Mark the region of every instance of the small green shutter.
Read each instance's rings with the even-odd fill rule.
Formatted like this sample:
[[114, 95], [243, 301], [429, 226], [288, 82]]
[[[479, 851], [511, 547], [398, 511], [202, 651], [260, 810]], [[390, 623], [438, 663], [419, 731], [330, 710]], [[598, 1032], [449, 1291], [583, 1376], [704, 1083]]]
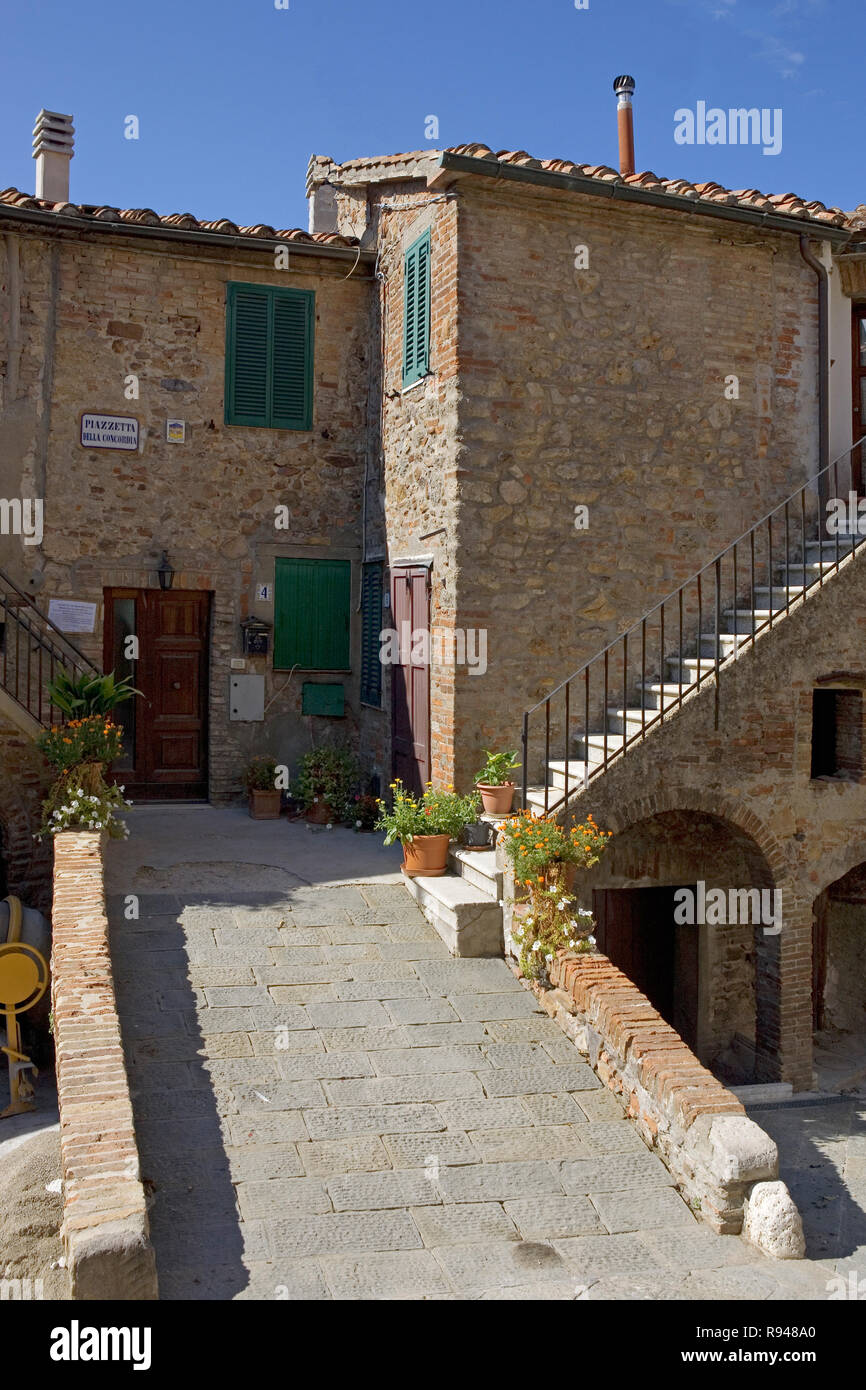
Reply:
[[413, 383], [429, 372], [430, 306], [430, 234], [428, 230], [406, 251], [404, 263], [404, 328], [402, 380], [404, 387]]
[[227, 287], [226, 380], [225, 420], [227, 424], [300, 430], [312, 429], [313, 386], [314, 293], [310, 291], [231, 283]]
[[362, 703], [381, 708], [382, 680], [380, 653], [380, 635], [382, 627], [382, 589], [383, 567], [382, 562], [369, 562], [364, 565], [362, 584], [362, 635], [360, 699]]
[[243, 285], [229, 285], [227, 337], [227, 387], [226, 413], [228, 422], [261, 427], [267, 425], [268, 403], [267, 398], [269, 343], [269, 301], [266, 291]]
[[350, 666], [350, 626], [351, 568], [349, 560], [277, 558], [275, 567], [274, 667], [278, 669], [347, 670]]

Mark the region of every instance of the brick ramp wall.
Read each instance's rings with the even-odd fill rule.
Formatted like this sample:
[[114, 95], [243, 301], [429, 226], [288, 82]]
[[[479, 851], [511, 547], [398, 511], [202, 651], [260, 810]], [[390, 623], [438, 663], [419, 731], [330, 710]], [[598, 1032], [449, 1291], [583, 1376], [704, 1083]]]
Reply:
[[778, 1152], [772, 1139], [746, 1116], [742, 1103], [709, 1072], [630, 980], [604, 956], [560, 952], [550, 971], [552, 991], [536, 987], [543, 1008], [554, 1017], [583, 1052], [602, 1081], [621, 1098], [647, 1143], [658, 1152], [693, 1208], [719, 1233], [736, 1234], [742, 1230], [745, 1205], [754, 1184], [778, 1179]]
[[154, 1256], [151, 1244], [113, 986], [104, 895], [103, 844], [98, 832], [67, 832], [54, 837], [52, 992], [64, 1188], [63, 1236], [74, 1299], [154, 1299], [158, 1297]]

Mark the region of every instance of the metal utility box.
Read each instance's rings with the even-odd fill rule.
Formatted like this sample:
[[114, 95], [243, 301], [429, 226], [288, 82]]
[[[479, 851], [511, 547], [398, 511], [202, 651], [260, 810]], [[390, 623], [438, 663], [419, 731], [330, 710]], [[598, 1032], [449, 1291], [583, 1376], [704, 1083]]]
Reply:
[[229, 719], [235, 721], [259, 722], [264, 720], [264, 676], [258, 674], [230, 675], [229, 706]]

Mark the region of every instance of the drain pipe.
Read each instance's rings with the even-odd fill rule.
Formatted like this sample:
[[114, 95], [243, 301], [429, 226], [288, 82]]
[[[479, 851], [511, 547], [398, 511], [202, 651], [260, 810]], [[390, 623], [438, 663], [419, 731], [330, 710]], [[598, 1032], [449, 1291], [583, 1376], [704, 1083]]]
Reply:
[[824, 502], [828, 495], [829, 477], [822, 471], [829, 466], [829, 278], [826, 266], [812, 253], [807, 234], [800, 234], [799, 245], [801, 256], [818, 277], [818, 388], [819, 410], [819, 469], [821, 473], [821, 483], [819, 487], [819, 501], [822, 511], [821, 529], [823, 533], [825, 511]]

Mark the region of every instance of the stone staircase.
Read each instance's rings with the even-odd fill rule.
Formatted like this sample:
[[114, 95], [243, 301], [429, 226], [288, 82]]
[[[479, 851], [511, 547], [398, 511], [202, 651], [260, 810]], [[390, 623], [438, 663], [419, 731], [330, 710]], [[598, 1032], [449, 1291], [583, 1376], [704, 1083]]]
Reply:
[[[573, 741], [573, 757], [547, 760], [547, 783], [527, 788], [527, 808], [537, 815], [560, 814], [589, 782], [634, 742], [636, 747], [647, 731], [675, 716], [685, 699], [707, 684], [717, 668], [721, 671], [755, 641], [756, 636], [784, 620], [790, 610], [839, 568], [850, 562], [863, 537], [856, 534], [841, 534], [831, 540], [806, 540], [798, 559], [770, 569], [773, 586], [756, 584], [745, 607], [738, 595], [729, 606], [720, 606], [719, 632], [703, 630], [664, 661], [664, 679], [644, 680], [632, 685], [633, 704], [608, 704], [606, 722]], [[409, 891], [455, 956], [495, 956], [503, 953], [503, 875], [495, 847], [495, 827], [502, 817], [485, 817], [491, 824], [491, 846], [480, 850], [461, 846], [451, 848], [448, 873], [440, 878], [406, 880]]]
[[[553, 805], [561, 812], [564, 794], [577, 796], [590, 778], [626, 750], [631, 742], [656, 725], [661, 725], [663, 713], [682, 704], [684, 699], [700, 688], [716, 670], [716, 634], [704, 632], [690, 641], [681, 654], [666, 659], [665, 681], [644, 681], [633, 686], [634, 703], [628, 707], [608, 705], [606, 723], [574, 741], [574, 758], [547, 761], [547, 786], [537, 784], [528, 788], [527, 801], [531, 811], [542, 816]], [[791, 607], [837, 568], [837, 552], [842, 563], [848, 560], [862, 537], [845, 533], [831, 540], [806, 542], [802, 559], [775, 569], [773, 587], [755, 585], [749, 605], [722, 608], [723, 629], [718, 636], [719, 670], [735, 660], [742, 650], [753, 642], [753, 635], [784, 619]]]

